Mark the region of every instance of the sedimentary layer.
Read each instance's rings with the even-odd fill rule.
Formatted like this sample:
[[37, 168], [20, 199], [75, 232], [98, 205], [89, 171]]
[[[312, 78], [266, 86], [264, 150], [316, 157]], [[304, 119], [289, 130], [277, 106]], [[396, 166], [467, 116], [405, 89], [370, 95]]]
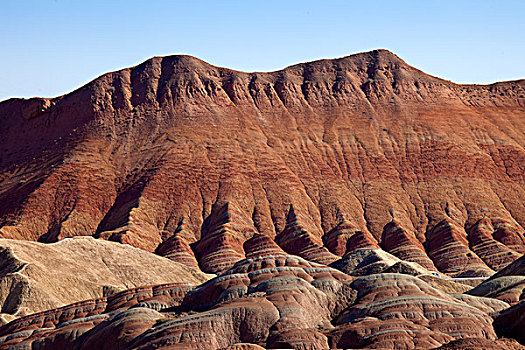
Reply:
[[190, 56], [155, 57], [135, 67], [106, 74], [69, 94], [55, 98], [11, 99], [0, 103], [0, 235], [5, 238], [53, 242], [71, 236], [93, 236], [126, 243], [214, 273], [228, 269], [234, 262], [243, 258], [243, 243], [257, 233], [273, 238], [286, 251], [320, 263], [331, 263], [348, 249], [380, 246], [398, 257], [456, 276], [487, 276], [525, 252], [523, 233], [525, 224], [525, 84], [524, 80], [482, 85], [459, 85], [423, 73], [384, 49], [346, 57], [299, 64], [272, 73], [245, 73], [213, 66]]

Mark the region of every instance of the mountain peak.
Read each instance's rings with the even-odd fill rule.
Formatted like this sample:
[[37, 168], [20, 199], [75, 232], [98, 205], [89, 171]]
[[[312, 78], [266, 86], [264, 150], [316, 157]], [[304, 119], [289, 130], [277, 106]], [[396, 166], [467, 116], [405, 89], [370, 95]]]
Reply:
[[309, 61], [295, 64], [276, 71], [264, 72], [259, 71], [251, 72], [244, 72], [229, 68], [217, 66], [196, 57], [189, 55], [181, 54], [162, 56], [154, 56], [131, 69], [138, 69], [155, 64], [158, 65], [171, 66], [190, 69], [197, 71], [204, 69], [208, 69], [219, 70], [224, 73], [251, 74], [276, 74], [302, 67], [310, 67], [322, 65], [341, 65], [344, 69], [344, 65], [350, 63], [366, 65], [388, 64], [386, 63], [401, 65], [415, 69], [389, 50], [383, 49], [375, 49], [367, 52], [353, 54], [338, 58], [331, 58]]
[[[243, 342], [253, 342], [272, 349], [298, 344], [306, 348], [382, 348], [405, 344], [410, 348], [434, 348], [457, 338], [496, 338], [491, 315], [509, 305], [447, 293], [466, 287], [441, 278], [486, 277], [525, 253], [525, 175], [525, 82], [516, 82], [487, 86], [465, 86], [446, 82], [418, 71], [385, 49], [340, 58], [303, 63], [274, 72], [244, 73], [214, 66], [188, 55], [155, 57], [135, 67], [105, 74], [82, 88], [55, 99], [10, 100], [0, 104], [0, 234], [2, 238], [53, 243], [74, 236], [91, 236], [130, 245], [185, 265], [218, 276], [197, 288], [175, 285], [139, 288], [15, 321], [0, 329], [0, 344], [13, 347], [126, 348], [171, 346], [209, 348], [223, 348]], [[498, 292], [503, 300], [518, 302], [522, 291], [505, 288]], [[18, 295], [17, 282], [0, 285], [0, 295]], [[0, 307], [12, 317], [10, 297]], [[104, 280], [103, 295], [113, 291], [112, 282]], [[422, 280], [434, 274], [432, 286]], [[127, 253], [119, 257], [130, 265]], [[427, 320], [421, 310], [431, 310]], [[98, 277], [96, 270], [84, 277]], [[127, 317], [121, 308], [130, 307]], [[59, 267], [51, 274], [61, 276]]]

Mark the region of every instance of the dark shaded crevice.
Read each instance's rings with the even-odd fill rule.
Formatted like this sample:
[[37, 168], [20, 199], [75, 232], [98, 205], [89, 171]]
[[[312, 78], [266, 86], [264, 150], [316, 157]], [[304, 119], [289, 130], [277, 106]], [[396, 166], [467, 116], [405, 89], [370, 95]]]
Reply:
[[148, 182], [148, 180], [144, 177], [140, 179], [140, 180], [121, 192], [116, 198], [112, 206], [98, 225], [94, 235], [95, 238], [99, 238], [101, 233], [105, 231], [111, 231], [126, 224], [132, 209], [138, 207], [140, 198], [144, 189]]
[[257, 109], [259, 109], [258, 96], [257, 96], [259, 91], [256, 85], [257, 79], [258, 79], [257, 75], [253, 75], [248, 86], [248, 91], [253, 101], [253, 102]]
[[233, 75], [223, 82], [222, 87], [228, 97], [233, 104], [237, 104], [238, 100], [236, 96], [234, 85], [235, 87], [235, 78]]
[[286, 87], [284, 83], [285, 79], [284, 77], [280, 76], [276, 82], [274, 83], [273, 88], [285, 108], [287, 104], [286, 101], [286, 97], [285, 95], [286, 91]]

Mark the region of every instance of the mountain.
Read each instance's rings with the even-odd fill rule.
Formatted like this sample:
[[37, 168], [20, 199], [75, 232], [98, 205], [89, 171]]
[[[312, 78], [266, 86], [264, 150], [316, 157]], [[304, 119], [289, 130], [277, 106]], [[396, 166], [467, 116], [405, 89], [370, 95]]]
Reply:
[[[306, 251], [315, 253], [314, 261], [330, 261], [345, 253], [347, 240], [360, 231], [375, 244], [386, 245], [393, 225], [418, 253], [422, 249], [440, 271], [453, 274], [471, 271], [484, 276], [502, 267], [525, 252], [523, 237], [525, 218], [525, 80], [483, 86], [454, 84], [422, 73], [388, 51], [378, 50], [334, 60], [324, 60], [297, 65], [272, 73], [243, 73], [213, 66], [190, 56], [155, 57], [136, 67], [106, 74], [72, 93], [53, 99], [6, 100], [0, 104], [1, 175], [0, 192], [0, 231], [3, 238], [53, 242], [66, 237], [82, 235], [101, 237], [153, 251], [174, 235], [179, 237], [176, 246], [194, 254], [205, 272], [219, 272], [243, 257], [242, 243], [256, 231], [276, 239], [285, 250], [308, 258]], [[441, 242], [451, 249], [442, 251]], [[299, 229], [304, 234], [292, 238]]]
[[[404, 330], [413, 347], [437, 347], [450, 342], [450, 348], [469, 347], [470, 342], [453, 342], [467, 337], [487, 348], [500, 346], [491, 325], [494, 314], [524, 298], [518, 293], [491, 299], [477, 295], [444, 293], [438, 287], [462, 290], [446, 279], [487, 278], [525, 254], [525, 80], [479, 85], [460, 85], [425, 74], [387, 50], [376, 50], [347, 57], [297, 64], [276, 72], [245, 73], [214, 66], [190, 56], [155, 57], [137, 66], [106, 74], [69, 94], [55, 98], [10, 99], [0, 103], [0, 238], [51, 243], [75, 236], [89, 236], [131, 245], [217, 277], [184, 296], [169, 303], [170, 321], [147, 310], [142, 336], [111, 345], [137, 347], [160, 346], [159, 339], [170, 334], [186, 346], [227, 347], [230, 335], [236, 333], [235, 342], [277, 347], [302, 342], [311, 347], [395, 347], [393, 338], [380, 335], [392, 332], [400, 323], [373, 321], [389, 319], [386, 305], [399, 305]], [[100, 309], [95, 324], [89, 319], [82, 329], [93, 334], [114, 334], [120, 325], [113, 308]], [[405, 316], [431, 307], [469, 316], [462, 320], [438, 319], [424, 311], [417, 322]], [[205, 339], [185, 338], [183, 330], [209, 318]], [[254, 281], [256, 275], [269, 273], [260, 264], [284, 268], [264, 278], [268, 291]], [[21, 329], [27, 333], [27, 321], [0, 329], [0, 337]], [[303, 321], [290, 321], [283, 311], [295, 310]], [[120, 317], [133, 319], [140, 310], [128, 309]], [[57, 323], [52, 339], [66, 337]], [[290, 288], [290, 296], [275, 294], [272, 285], [278, 290]], [[278, 285], [286, 278], [295, 279], [288, 287]], [[251, 315], [241, 328], [239, 315]], [[312, 306], [321, 300], [328, 303], [323, 309]], [[272, 328], [261, 334], [255, 325]], [[289, 298], [305, 301], [294, 307]], [[466, 329], [459, 330], [450, 325], [461, 323]], [[390, 292], [374, 291], [382, 285]], [[288, 259], [300, 259], [290, 267]], [[234, 275], [239, 268], [246, 277]], [[512, 334], [498, 328], [497, 334]]]

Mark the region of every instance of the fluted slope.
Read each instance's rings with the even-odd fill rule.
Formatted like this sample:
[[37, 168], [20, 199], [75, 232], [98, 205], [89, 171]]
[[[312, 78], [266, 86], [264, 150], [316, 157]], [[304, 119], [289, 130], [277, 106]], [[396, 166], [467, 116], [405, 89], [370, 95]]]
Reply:
[[[246, 73], [216, 67], [189, 56], [154, 57], [140, 65], [104, 75], [72, 93], [52, 99], [12, 99], [0, 103], [0, 236], [8, 238], [53, 242], [69, 236], [88, 235], [116, 241], [168, 256], [191, 266], [197, 264], [206, 272], [222, 272], [244, 257], [243, 243], [257, 233], [273, 238], [283, 250], [317, 262], [331, 263], [348, 249], [381, 246], [399, 256], [454, 275], [487, 275], [525, 251], [525, 81], [515, 81], [485, 85], [459, 85], [422, 73], [388, 51], [376, 50], [338, 59], [303, 63], [270, 73]], [[406, 233], [401, 233], [411, 247], [396, 246], [389, 238], [393, 218]], [[439, 250], [443, 238], [451, 251]], [[479, 220], [490, 220], [490, 225], [476, 225]]]

